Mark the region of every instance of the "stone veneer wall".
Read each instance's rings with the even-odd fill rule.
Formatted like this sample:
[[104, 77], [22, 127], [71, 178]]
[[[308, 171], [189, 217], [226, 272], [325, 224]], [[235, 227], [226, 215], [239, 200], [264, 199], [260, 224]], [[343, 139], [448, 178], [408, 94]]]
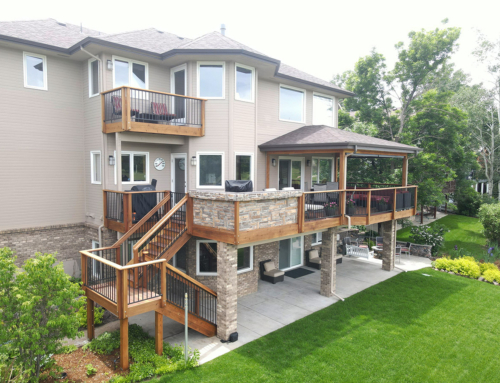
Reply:
[[[25, 260], [34, 256], [36, 252], [47, 253], [57, 253], [57, 259], [63, 262], [65, 271], [71, 276], [78, 277], [81, 275], [81, 259], [79, 251], [92, 248], [92, 240], [98, 241], [98, 236], [97, 227], [82, 223], [78, 224], [63, 225], [12, 230], [8, 230], [0, 232], [0, 248], [5, 247], [11, 248], [15, 253], [17, 257], [16, 265], [20, 266]], [[109, 246], [116, 242], [116, 232], [103, 228], [103, 244], [100, 246]]]
[[217, 201], [205, 199], [193, 199], [194, 224], [199, 225], [230, 230], [234, 230], [234, 202], [226, 201]]
[[298, 198], [287, 198], [285, 199], [259, 200], [255, 201], [246, 201], [240, 202], [239, 209], [239, 227], [240, 231], [260, 229], [297, 223], [298, 213]]

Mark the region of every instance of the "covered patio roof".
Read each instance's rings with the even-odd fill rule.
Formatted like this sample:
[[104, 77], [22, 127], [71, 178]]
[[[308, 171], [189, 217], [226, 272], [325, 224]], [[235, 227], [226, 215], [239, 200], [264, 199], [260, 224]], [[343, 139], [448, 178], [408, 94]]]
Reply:
[[309, 125], [300, 128], [259, 145], [260, 150], [264, 152], [281, 151], [309, 151], [314, 152], [315, 150], [342, 149], [352, 150], [356, 152], [359, 150], [407, 154], [412, 153], [416, 154], [423, 150], [417, 147], [355, 133], [324, 125]]

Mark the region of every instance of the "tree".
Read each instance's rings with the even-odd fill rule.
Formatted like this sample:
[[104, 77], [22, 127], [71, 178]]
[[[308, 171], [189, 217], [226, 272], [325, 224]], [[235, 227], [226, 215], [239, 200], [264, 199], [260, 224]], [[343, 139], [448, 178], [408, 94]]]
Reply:
[[34, 258], [28, 259], [23, 265], [22, 270], [18, 269], [14, 263], [16, 258], [8, 248], [0, 249], [0, 319], [2, 323], [0, 335], [0, 344], [10, 341], [10, 346], [19, 352], [17, 361], [25, 370], [29, 371], [32, 377], [38, 380], [42, 363], [47, 356], [58, 351], [63, 338], [74, 338], [79, 335], [76, 312], [81, 304], [77, 299], [79, 295], [79, 285], [70, 282], [69, 277], [64, 271], [61, 263], [56, 265], [56, 258], [51, 254], [43, 254], [37, 253]]

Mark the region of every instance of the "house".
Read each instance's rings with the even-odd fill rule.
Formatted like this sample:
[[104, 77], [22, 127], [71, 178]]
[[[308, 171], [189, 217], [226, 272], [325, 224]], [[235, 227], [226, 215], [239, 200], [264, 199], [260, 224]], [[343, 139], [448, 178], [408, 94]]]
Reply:
[[[4, 183], [0, 246], [11, 246], [22, 260], [37, 251], [58, 251], [68, 271], [82, 275], [88, 300], [89, 338], [93, 337], [93, 301], [119, 317], [122, 334], [121, 362], [124, 369], [128, 362], [127, 330], [129, 317], [154, 310], [157, 323], [157, 341], [161, 339], [163, 315], [184, 322], [184, 292], [190, 297], [189, 326], [199, 332], [226, 340], [237, 331], [237, 298], [255, 292], [266, 260], [274, 261], [274, 270], [267, 270], [267, 277], [280, 279], [282, 272], [305, 264], [305, 250], [314, 246], [321, 250], [321, 294], [331, 296], [335, 289], [338, 229], [343, 225], [382, 223], [384, 230], [383, 269], [394, 269], [395, 220], [415, 215], [418, 188], [407, 184], [407, 158], [421, 149], [337, 129], [338, 99], [355, 96], [350, 92], [289, 66], [215, 31], [192, 40], [154, 29], [107, 34], [48, 19], [43, 20], [0, 23], [0, 53], [1, 157]], [[400, 185], [350, 183], [345, 174], [350, 158], [392, 157], [401, 160], [403, 172]], [[254, 191], [241, 193], [224, 191], [226, 180], [252, 181]], [[157, 352], [161, 353], [162, 342], [158, 341]]]

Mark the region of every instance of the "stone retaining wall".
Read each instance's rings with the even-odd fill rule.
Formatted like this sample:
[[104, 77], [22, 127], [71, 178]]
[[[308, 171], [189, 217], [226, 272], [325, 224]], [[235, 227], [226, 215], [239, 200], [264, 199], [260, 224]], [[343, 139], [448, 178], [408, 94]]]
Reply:
[[[427, 257], [427, 258], [431, 257], [431, 251], [432, 247], [431, 245], [427, 245], [417, 244], [412, 243], [410, 249], [410, 255], [422, 257]], [[406, 247], [407, 243], [408, 242], [397, 241], [396, 247], [397, 246], [402, 246]]]

